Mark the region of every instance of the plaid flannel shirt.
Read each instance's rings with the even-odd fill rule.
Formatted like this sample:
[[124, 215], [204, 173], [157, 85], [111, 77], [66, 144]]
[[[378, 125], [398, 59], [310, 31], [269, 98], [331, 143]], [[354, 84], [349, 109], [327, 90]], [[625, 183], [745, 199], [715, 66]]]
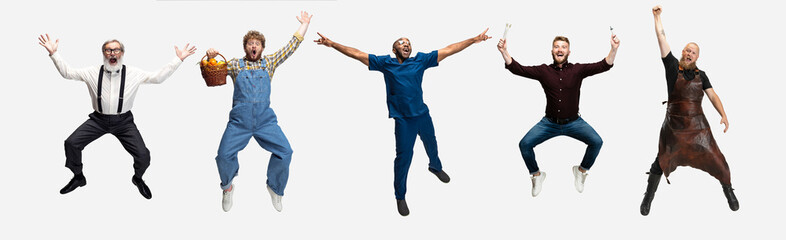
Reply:
[[261, 59], [256, 61], [245, 61], [245, 67], [239, 67], [239, 60], [236, 58], [230, 60], [227, 64], [228, 74], [232, 77], [233, 81], [240, 72], [244, 70], [266, 69], [272, 81], [275, 70], [280, 64], [284, 62], [287, 58], [293, 54], [303, 40], [303, 36], [296, 32], [286, 46], [285, 46], [272, 54], [262, 56], [265, 60], [266, 65], [261, 67], [262, 63]]

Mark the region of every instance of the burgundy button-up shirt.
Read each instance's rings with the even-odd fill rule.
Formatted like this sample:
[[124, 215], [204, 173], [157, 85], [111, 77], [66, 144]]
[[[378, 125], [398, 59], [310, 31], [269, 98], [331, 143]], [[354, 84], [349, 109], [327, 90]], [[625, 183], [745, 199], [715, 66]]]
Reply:
[[590, 76], [609, 70], [614, 65], [609, 65], [604, 59], [598, 62], [589, 64], [575, 63], [565, 63], [561, 69], [555, 64], [548, 65], [544, 64], [537, 66], [522, 66], [514, 59], [511, 64], [505, 66], [508, 70], [514, 74], [539, 81], [546, 95], [547, 103], [545, 112], [547, 117], [564, 119], [574, 117], [578, 114], [579, 108], [580, 88], [584, 78]]

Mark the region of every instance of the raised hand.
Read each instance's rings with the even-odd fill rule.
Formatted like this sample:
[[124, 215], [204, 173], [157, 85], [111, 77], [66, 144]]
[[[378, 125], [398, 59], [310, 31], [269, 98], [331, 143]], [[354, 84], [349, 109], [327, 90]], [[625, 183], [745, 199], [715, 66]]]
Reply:
[[45, 47], [47, 51], [48, 51], [50, 56], [56, 52], [58, 47], [59, 41], [59, 39], [54, 40], [56, 41], [51, 41], [49, 36], [47, 33], [44, 37], [44, 35], [40, 35], [38, 39], [39, 39], [39, 44], [44, 47]]
[[660, 5], [658, 5], [652, 8], [653, 15], [658, 16], [662, 13], [662, 6]]
[[611, 46], [613, 49], [617, 49], [618, 48], [620, 44], [620, 40], [617, 38], [616, 34], [613, 34], [612, 33], [610, 43], [611, 41]]
[[311, 19], [313, 15], [309, 15], [307, 12], [303, 11], [301, 11], [301, 15], [300, 16], [296, 16], [297, 20], [302, 24], [309, 24]]
[[188, 42], [182, 50], [180, 49], [176, 46], [174, 47], [176, 52], [177, 58], [178, 56], [181, 60], [182, 61], [189, 56], [195, 53], [196, 49], [196, 47], [194, 46], [189, 47], [190, 43], [189, 45]]
[[317, 32], [317, 33], [320, 37], [321, 38], [313, 41], [319, 45], [323, 45], [327, 47], [333, 47], [333, 41], [332, 41], [326, 37], [321, 34], [322, 33]]
[[499, 43], [498, 43], [497, 47], [500, 52], [504, 52], [507, 51], [507, 44], [506, 39], [500, 39]]
[[482, 41], [484, 41], [491, 38], [491, 36], [486, 35], [487, 30], [488, 32], [488, 27], [486, 30], [474, 38], [474, 42], [472, 43], [478, 43]]

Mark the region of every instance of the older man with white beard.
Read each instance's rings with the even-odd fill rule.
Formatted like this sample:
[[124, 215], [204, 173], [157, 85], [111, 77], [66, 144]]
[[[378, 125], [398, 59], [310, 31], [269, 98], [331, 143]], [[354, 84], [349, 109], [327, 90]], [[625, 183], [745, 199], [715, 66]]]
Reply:
[[183, 60], [195, 52], [196, 48], [187, 44], [182, 50], [175, 46], [176, 56], [157, 72], [147, 72], [136, 68], [123, 66], [124, 45], [116, 39], [106, 41], [101, 48], [104, 58], [104, 65], [77, 69], [71, 68], [62, 58], [57, 51], [59, 39], [53, 42], [48, 34], [39, 36], [39, 44], [46, 48], [51, 59], [62, 76], [67, 79], [82, 81], [87, 85], [95, 112], [89, 114], [89, 119], [74, 131], [65, 141], [66, 166], [75, 174], [67, 185], [60, 190], [60, 194], [65, 194], [86, 185], [86, 179], [83, 174], [82, 151], [88, 144], [107, 133], [116, 136], [126, 150], [133, 156], [135, 173], [132, 178], [132, 183], [136, 185], [141, 195], [147, 199], [152, 198], [152, 193], [142, 178], [150, 163], [150, 154], [135, 124], [130, 110], [137, 91], [141, 84], [152, 83], [156, 84], [161, 83], [169, 77], [179, 66]]

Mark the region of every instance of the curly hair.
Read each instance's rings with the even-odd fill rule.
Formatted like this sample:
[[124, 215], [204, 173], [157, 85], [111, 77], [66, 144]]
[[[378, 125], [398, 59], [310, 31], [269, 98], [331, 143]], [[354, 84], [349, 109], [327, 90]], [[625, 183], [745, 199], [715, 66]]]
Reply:
[[264, 35], [259, 32], [254, 30], [250, 30], [243, 38], [243, 47], [244, 49], [247, 43], [250, 39], [255, 39], [260, 41], [263, 48], [265, 47], [265, 39]]

